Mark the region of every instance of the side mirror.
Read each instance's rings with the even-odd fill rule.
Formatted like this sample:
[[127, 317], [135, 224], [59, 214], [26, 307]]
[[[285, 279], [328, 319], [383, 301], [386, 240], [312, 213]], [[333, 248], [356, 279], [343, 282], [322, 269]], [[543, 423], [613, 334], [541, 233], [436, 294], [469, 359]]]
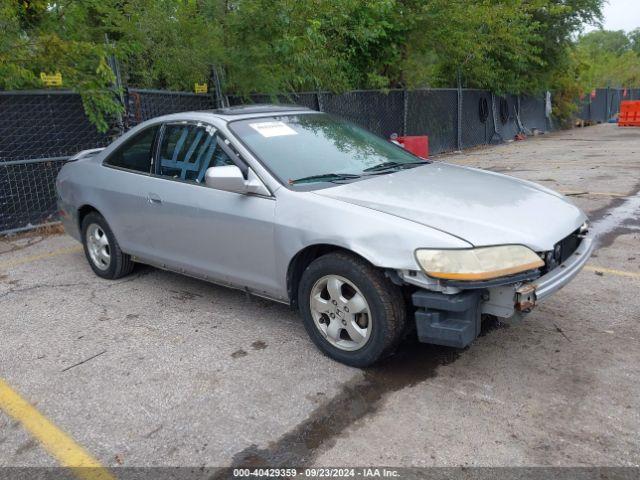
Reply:
[[269, 195], [269, 191], [251, 169], [248, 170], [248, 178], [245, 179], [241, 170], [236, 165], [224, 165], [226, 166], [209, 167], [205, 173], [205, 184], [209, 187], [221, 190], [243, 194], [248, 193], [253, 193], [265, 195]]

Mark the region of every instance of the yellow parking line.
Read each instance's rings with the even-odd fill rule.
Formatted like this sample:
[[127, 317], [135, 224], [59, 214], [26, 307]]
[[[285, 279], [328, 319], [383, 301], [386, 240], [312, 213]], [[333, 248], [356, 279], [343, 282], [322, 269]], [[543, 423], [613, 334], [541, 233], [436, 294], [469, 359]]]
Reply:
[[0, 409], [20, 423], [32, 436], [36, 438], [49, 453], [64, 467], [72, 468], [72, 473], [82, 480], [116, 480], [112, 474], [72, 439], [59, 429], [1, 379], [0, 380]]
[[600, 272], [620, 276], [640, 279], [640, 273], [636, 272], [632, 272], [619, 270], [600, 267], [591, 265], [588, 265], [584, 267], [585, 270], [595, 272]]
[[81, 246], [74, 246], [70, 247], [61, 249], [50, 252], [28, 256], [4, 262], [0, 262], [0, 268], [9, 268], [24, 264], [30, 263], [36, 261], [60, 255], [74, 253], [83, 251]]

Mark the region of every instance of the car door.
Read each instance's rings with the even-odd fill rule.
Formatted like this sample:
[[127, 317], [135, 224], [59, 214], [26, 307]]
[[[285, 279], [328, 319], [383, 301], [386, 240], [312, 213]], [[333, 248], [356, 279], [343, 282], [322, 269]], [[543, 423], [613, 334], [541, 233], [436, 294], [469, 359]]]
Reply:
[[103, 162], [104, 169], [99, 179], [95, 179], [96, 185], [95, 191], [97, 198], [94, 204], [106, 219], [114, 233], [123, 251], [133, 255], [144, 255], [149, 247], [150, 239], [140, 214], [145, 210], [148, 200], [147, 193], [155, 179], [151, 176], [155, 143], [160, 131], [160, 125], [153, 125], [138, 132], [128, 139], [106, 158]]
[[164, 124], [160, 137], [154, 189], [147, 192], [150, 199], [146, 206], [146, 224], [153, 238], [153, 251], [155, 259], [169, 268], [212, 280], [247, 288], [255, 292], [271, 295], [279, 290], [275, 279], [274, 232], [275, 199], [271, 197], [222, 191], [206, 186], [204, 182], [205, 173], [208, 168], [235, 164], [221, 145], [222, 141], [229, 148], [228, 143], [212, 125], [184, 123]]

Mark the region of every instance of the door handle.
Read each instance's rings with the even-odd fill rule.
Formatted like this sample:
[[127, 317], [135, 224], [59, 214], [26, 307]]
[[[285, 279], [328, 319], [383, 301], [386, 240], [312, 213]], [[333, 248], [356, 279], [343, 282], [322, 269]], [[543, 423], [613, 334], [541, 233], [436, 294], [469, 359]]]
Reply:
[[146, 199], [147, 197], [147, 201], [151, 204], [161, 204], [162, 202], [160, 196], [154, 193], [148, 193]]

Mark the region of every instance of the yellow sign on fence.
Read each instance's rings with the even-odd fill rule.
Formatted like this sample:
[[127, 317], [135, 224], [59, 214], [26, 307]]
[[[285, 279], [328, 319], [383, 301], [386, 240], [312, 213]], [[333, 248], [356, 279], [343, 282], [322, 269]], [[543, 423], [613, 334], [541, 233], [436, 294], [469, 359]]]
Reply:
[[41, 80], [45, 86], [49, 87], [62, 86], [63, 81], [62, 80], [62, 76], [60, 72], [56, 72], [55, 74], [47, 74], [41, 71], [40, 76]]
[[199, 84], [200, 83], [195, 83], [194, 85], [194, 89], [196, 94], [206, 94], [208, 91], [208, 87], [207, 83]]

